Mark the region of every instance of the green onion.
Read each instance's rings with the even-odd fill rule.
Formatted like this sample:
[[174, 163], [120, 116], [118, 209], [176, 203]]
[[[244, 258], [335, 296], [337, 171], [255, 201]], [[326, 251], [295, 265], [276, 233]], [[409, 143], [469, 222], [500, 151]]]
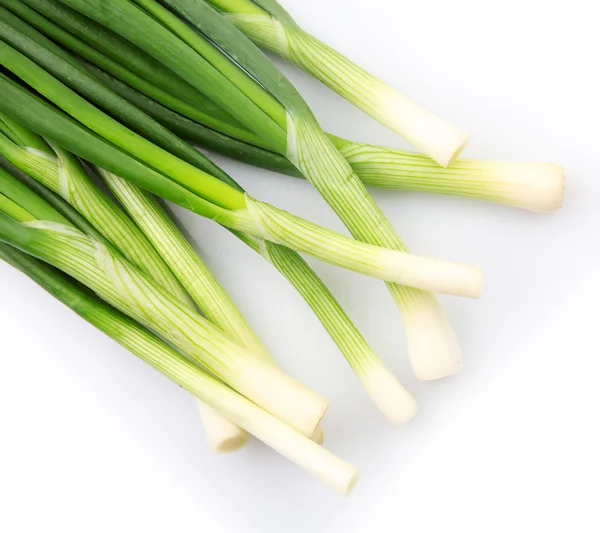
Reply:
[[0, 155], [0, 167], [1, 167], [39, 196], [56, 211], [63, 216], [78, 229], [100, 241], [107, 243], [105, 239], [79, 212], [66, 202], [59, 196], [14, 165]]
[[[292, 251], [264, 241], [257, 241], [246, 235], [244, 241], [258, 251], [278, 268], [299, 291], [320, 319], [386, 418], [396, 425], [409, 420], [416, 413], [416, 403], [410, 395], [382, 364], [327, 288], [302, 259]], [[265, 350], [256, 345], [254, 333], [247, 328], [242, 336], [238, 330], [241, 322], [234, 328], [223, 319], [236, 316], [232, 309], [233, 303], [222, 298], [213, 298], [215, 305], [207, 309], [206, 294], [220, 294], [212, 280], [202, 275], [208, 270], [204, 267], [197, 268], [196, 274], [204, 278], [203, 291], [198, 295], [199, 280], [185, 280], [199, 260], [168, 219], [158, 213], [154, 201], [134, 186], [106, 171], [101, 171], [111, 189], [169, 264], [206, 316], [235, 340], [252, 349]], [[21, 45], [20, 49], [33, 55], [54, 73], [79, 90], [81, 94], [101, 103], [106, 110], [172, 153], [178, 154], [188, 162], [239, 188], [230, 177], [192, 148], [168, 131], [154, 123], [129, 103], [121, 100], [80, 69], [77, 76], [58, 61], [48, 61], [48, 55], [17, 35], [10, 41]], [[5, 16], [21, 32], [71, 65], [73, 61], [63, 55], [56, 47], [26, 25]], [[209, 438], [217, 448], [221, 439], [209, 430]], [[224, 422], [218, 426], [230, 433], [235, 431]], [[161, 237], [157, 240], [157, 232], [160, 228]], [[155, 228], [148, 226], [152, 220]], [[209, 413], [209, 420], [216, 417]]]
[[[41, 13], [32, 9], [20, 0], [0, 0], [0, 4], [6, 7], [36, 29], [79, 56], [97, 66], [146, 95], [189, 118], [208, 125], [215, 130], [255, 143], [263, 145], [257, 136], [247, 131], [230, 115], [214, 104], [207, 98], [180, 80], [172, 73], [153, 68], [152, 59], [140, 50], [129, 45], [122, 46], [123, 40], [109, 30], [98, 25], [67, 7], [53, 0], [30, 0]], [[120, 51], [116, 60], [103, 53], [102, 49], [110, 52], [116, 49]], [[179, 89], [171, 87], [173, 80], [178, 85], [184, 84]], [[165, 87], [181, 95], [182, 99], [167, 91]], [[133, 64], [138, 72], [143, 72], [143, 76], [129, 69]], [[147, 79], [156, 80], [157, 86]], [[189, 91], [195, 92], [190, 97]], [[96, 31], [88, 31], [91, 27]], [[194, 105], [186, 102], [191, 101]]]
[[340, 493], [347, 494], [352, 488], [358, 477], [358, 471], [354, 467], [322, 448], [201, 370], [145, 328], [101, 300], [73, 280], [45, 264], [5, 244], [0, 244], [0, 257], [24, 273], [43, 288], [86, 320], [203, 402], [225, 415], [277, 451], [309, 472]]
[[227, 19], [260, 46], [294, 63], [318, 79], [347, 100], [407, 140], [416, 147], [444, 167], [452, 163], [469, 140], [467, 135], [424, 109], [335, 50], [300, 28], [275, 0], [207, 0], [213, 5], [226, 13]]
[[[0, 112], [4, 112], [30, 129], [83, 158], [133, 182], [140, 187], [233, 229], [251, 234], [295, 249], [336, 265], [386, 280], [410, 284], [428, 289], [474, 297], [480, 295], [481, 271], [475, 267], [412, 255], [404, 251], [394, 251], [355, 241], [256, 200], [154, 145], [103, 113], [17, 51], [0, 41], [0, 57], [5, 65], [16, 71], [47, 96], [51, 95], [60, 101], [76, 115], [87, 121], [94, 133], [83, 127], [5, 76], [0, 75], [0, 86], [7, 98], [0, 101]], [[212, 199], [219, 199], [232, 207], [244, 202], [244, 208], [227, 210], [195, 194], [98, 137], [99, 130], [106, 130], [111, 140], [118, 142], [126, 149], [135, 144], [135, 154], [141, 158], [148, 156], [146, 148], [154, 153], [150, 160], [159, 161], [161, 168], [174, 170], [173, 166], [179, 167], [178, 180], [192, 183], [196, 191], [202, 190]]]
[[[364, 185], [371, 187], [432, 193], [459, 196], [498, 203], [538, 212], [553, 211], [561, 206], [564, 187], [564, 170], [553, 163], [517, 163], [471, 159], [458, 159], [447, 168], [440, 167], [428, 157], [412, 152], [350, 141], [329, 134], [329, 136]], [[208, 122], [198, 123], [183, 116], [138, 92], [92, 65], [87, 66], [105, 84], [181, 137], [201, 147], [255, 166], [297, 177], [303, 176], [286, 158], [274, 152], [213, 130]]]
[[[311, 306], [345, 356], [388, 420], [396, 424], [404, 423], [416, 413], [416, 405], [413, 399], [382, 364], [323, 283], [298, 255], [273, 244], [264, 242], [261, 244], [248, 236], [244, 237], [245, 242], [267, 257], [296, 287]], [[165, 130], [151, 123], [138, 113], [117, 100], [111, 99], [109, 94], [87, 77], [81, 76], [82, 83], [75, 82], [77, 78], [70, 69], [60, 70], [60, 63], [48, 63], [55, 73], [62, 73], [63, 77], [73, 83], [85, 94], [101, 98], [104, 105], [113, 115], [128, 120], [130, 125], [138, 130], [142, 130], [160, 145], [179, 155], [189, 162], [215, 175], [220, 179], [237, 186], [226, 174], [196, 151]], [[52, 47], [32, 31], [27, 32], [35, 42], [44, 44], [52, 51]], [[22, 158], [35, 160], [31, 151], [18, 151]], [[25, 42], [24, 48], [32, 54], [37, 50], [31, 42]], [[168, 257], [168, 249], [175, 250], [175, 242], [161, 250], [163, 257]], [[171, 261], [170, 265], [173, 270], [177, 270], [177, 261]], [[221, 328], [227, 331], [226, 324], [216, 324]], [[42, 58], [43, 54], [38, 50], [37, 57]], [[48, 166], [47, 162], [42, 158], [41, 164]], [[386, 390], [386, 395], [379, 394], [380, 390]], [[214, 438], [212, 443], [219, 442], [219, 438]], [[19, 42], [17, 38], [13, 37], [13, 42]], [[31, 172], [31, 168], [24, 167]], [[138, 218], [138, 224], [142, 224]]]
[[[0, 139], [0, 152], [12, 158], [13, 162], [62, 194], [64, 198], [86, 215], [111, 243], [134, 264], [185, 304], [193, 308], [193, 303], [155, 249], [138, 228], [90, 179], [75, 157], [56, 146], [56, 162], [45, 153], [15, 146], [7, 154]], [[231, 451], [244, 445], [247, 440], [247, 434], [238, 427], [220, 416], [198, 400], [198, 405], [210, 445], [218, 452]], [[226, 311], [233, 314], [237, 310], [222, 288], [220, 305], [230, 304]], [[203, 296], [206, 302], [217, 293], [213, 286], [213, 291]], [[197, 290], [193, 295], [196, 302], [201, 301]], [[199, 273], [209, 276], [210, 272], [206, 268]], [[212, 323], [223, 329], [220, 324], [208, 316]], [[4, 208], [5, 212], [15, 218], [13, 213]], [[20, 128], [20, 132], [26, 132], [25, 128]], [[18, 221], [30, 220], [22, 217]], [[31, 140], [36, 134], [29, 134]], [[205, 284], [202, 289], [210, 288]], [[218, 283], [212, 278], [219, 289]], [[46, 144], [46, 150], [51, 151]]]
[[[362, 241], [406, 252], [406, 248], [380, 210], [372, 200], [345, 160], [320, 128], [310, 110], [293, 87], [261, 52], [246, 38], [202, 1], [168, 0], [168, 4], [201, 33], [184, 32], [177, 27], [170, 16], [156, 7], [152, 11], [152, 16], [128, 2], [122, 3], [111, 0], [98, 1], [62, 0], [66, 4], [115, 31], [157, 59], [229, 112], [276, 151], [285, 156], [313, 183], [342, 219], [355, 237]], [[444, 312], [433, 296], [416, 288], [438, 291], [442, 288], [411, 283], [413, 289], [390, 283], [389, 287], [406, 320], [409, 349], [419, 377], [433, 379], [457, 371], [460, 367], [460, 350]], [[227, 65], [234, 56], [239, 70], [250, 74], [266, 91], [259, 98], [249, 91], [240, 96], [234, 89], [238, 89]], [[271, 109], [272, 97], [286, 108], [287, 120], [284, 125], [270, 116], [261, 116], [255, 109], [265, 112]], [[218, 58], [203, 51], [207, 42], [214, 43], [222, 52]], [[283, 149], [273, 127], [285, 127], [287, 135]], [[450, 293], [464, 292], [463, 280], [451, 288]], [[137, 0], [146, 10], [152, 2]], [[253, 107], [247, 101], [254, 96]], [[179, 40], [167, 27], [183, 39]]]
[[313, 434], [327, 406], [327, 402], [315, 393], [295, 381], [274, 366], [265, 362], [233, 342], [198, 314], [142, 274], [115, 250], [84, 234], [71, 225], [44, 220], [21, 223], [0, 211], [0, 239], [53, 265], [88, 286], [104, 300], [158, 333], [193, 360], [259, 405], [309, 436]]
[[[555, 165], [544, 163], [504, 163], [473, 159], [455, 161], [448, 170], [441, 168], [428, 158], [414, 153], [352, 142], [330, 135], [335, 145], [350, 163], [354, 171], [365, 185], [377, 187], [456, 195], [496, 202], [535, 211], [548, 211], [561, 207], [564, 179], [561, 169]], [[119, 63], [30, 8], [19, 0], [0, 0], [3, 4], [39, 30], [92, 63], [85, 65], [107, 85], [183, 138], [204, 147], [257, 166], [292, 175], [301, 176], [297, 169], [284, 157], [268, 150], [256, 135], [243, 128], [237, 120], [199, 93], [191, 109], [184, 110], [164, 96], [154, 93], [158, 89], [145, 79], [153, 76], [153, 72], [146, 70], [142, 78], [124, 66], [136, 59], [128, 54], [129, 47], [121, 51]], [[30, 0], [37, 2], [47, 14], [100, 47], [106, 46], [106, 39], [100, 42], [94, 38], [95, 32], [85, 33], [83, 23], [94, 25], [95, 23], [53, 0]], [[103, 31], [118, 43], [120, 38], [107, 29]], [[144, 54], [138, 48], [136, 54]]]
[[2, 196], [2, 211], [6, 212], [13, 218], [21, 222], [29, 222], [40, 218], [60, 224], [68, 224], [70, 223], [66, 218], [35, 194], [24, 184], [4, 169], [0, 169], [0, 193]]
[[[268, 362], [272, 362], [268, 352], [237, 307], [209, 269], [165, 212], [153, 197], [125, 180], [96, 166], [97, 171], [109, 189], [145, 234], [158, 252], [165, 260], [205, 317], [222, 331], [232, 340]], [[209, 444], [216, 452], [231, 451], [245, 444], [244, 432], [205, 404], [198, 402]]]
[[[27, 145], [21, 146], [14, 143], [3, 134], [5, 130], [0, 122], [0, 153], [13, 164], [62, 197], [83, 215], [92, 225], [130, 261], [158, 283], [185, 303], [191, 304], [187, 295], [171, 271], [140, 230], [89, 177], [77, 159], [71, 154], [55, 145], [53, 150], [46, 144], [44, 151]], [[38, 148], [42, 139], [38, 137]], [[28, 130], [20, 128], [21, 133]]]

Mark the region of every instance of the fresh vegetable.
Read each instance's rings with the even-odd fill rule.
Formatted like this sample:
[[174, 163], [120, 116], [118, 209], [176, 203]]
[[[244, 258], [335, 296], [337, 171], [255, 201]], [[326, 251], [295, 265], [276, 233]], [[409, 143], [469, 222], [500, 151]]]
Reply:
[[[57, 267], [89, 287], [106, 301], [161, 335], [193, 360], [250, 399], [311, 437], [327, 407], [326, 401], [276, 368], [230, 340], [196, 312], [149, 279], [133, 266], [114, 249], [81, 232], [72, 225], [43, 217], [29, 207], [40, 200], [32, 191], [23, 189], [12, 192], [4, 186], [0, 191], [8, 196], [7, 201], [21, 207], [36, 219], [11, 217], [13, 211], [3, 204], [0, 214], [0, 239]], [[0, 173], [0, 183], [11, 181]]]
[[[158, 60], [227, 111], [254, 133], [273, 150], [285, 156], [313, 183], [342, 219], [355, 237], [362, 241], [402, 251], [406, 248], [380, 210], [372, 200], [345, 160], [320, 128], [310, 110], [294, 88], [254, 45], [203, 1], [185, 2], [167, 2], [171, 8], [185, 18], [185, 22], [157, 2], [146, 0], [136, 2], [140, 8], [129, 2], [62, 0], [66, 4], [116, 32]], [[405, 318], [409, 348], [416, 373], [424, 379], [436, 379], [460, 369], [460, 350], [444, 312], [433, 295], [415, 289], [423, 289], [446, 292], [437, 288], [402, 282], [413, 288], [389, 283], [389, 287]]]
[[[447, 166], [455, 160], [468, 141], [466, 134], [434, 115], [354, 63], [349, 59], [299, 27], [293, 19], [276, 0], [207, 0], [214, 6], [223, 12], [226, 18], [258, 45], [296, 64], [368, 114], [403, 137], [442, 166]], [[195, 0], [164, 0], [168, 4], [190, 4]]]
[[[322, 282], [303, 260], [292, 251], [266, 241], [242, 234], [235, 234], [271, 262], [283, 273], [300, 292], [320, 319], [387, 419], [396, 424], [404, 423], [416, 413], [416, 404], [410, 395], [383, 365]], [[237, 189], [242, 190], [229, 176], [197, 151], [132, 105], [102, 85], [76, 63], [74, 59], [33, 29], [7, 12], [0, 11], [0, 17], [19, 32], [4, 31], [15, 45], [37, 59], [52, 72], [59, 76], [82, 94], [101, 103], [104, 108], [129, 126], [185, 160]], [[162, 246], [162, 257], [167, 258], [177, 250], [185, 257], [189, 251], [177, 246], [178, 239], [169, 239], [169, 244]], [[223, 318], [223, 313], [215, 315], [215, 309], [203, 309], [202, 297], [196, 297], [195, 301], [207, 316], [217, 316]], [[142, 229], [152, 216], [147, 212], [135, 218]], [[174, 272], [181, 271], [181, 265], [171, 256], [170, 266]], [[212, 321], [226, 332], [231, 329], [231, 324], [216, 322]], [[212, 308], [227, 308], [228, 304], [217, 301]], [[165, 227], [159, 218], [154, 217], [156, 226]], [[161, 245], [155, 242], [151, 232], [146, 232], [157, 248]], [[25, 157], [31, 157], [31, 150], [25, 150]], [[188, 292], [195, 295], [188, 282]], [[238, 332], [232, 339], [239, 340]], [[207, 279], [206, 284], [213, 286], [211, 281]], [[101, 171], [110, 177], [114, 174]], [[210, 438], [214, 443], [220, 439]], [[129, 185], [130, 190], [134, 190], [135, 186]], [[188, 264], [194, 261], [188, 257]], [[137, 210], [134, 206], [130, 214]]]
[[290, 460], [294, 462], [335, 490], [343, 494], [349, 493], [359, 477], [357, 469], [313, 442], [200, 369], [152, 333], [127, 316], [105, 303], [80, 284], [44, 263], [0, 242], [0, 257], [24, 273], [43, 288], [86, 320], [206, 404], [225, 415]]
[[[479, 268], [412, 255], [404, 251], [389, 250], [356, 241], [340, 235], [258, 201], [165, 151], [125, 127], [90, 104], [17, 51], [0, 41], [0, 58], [6, 67], [12, 69], [48, 97], [58, 100], [77, 117], [87, 122], [94, 133], [66, 116], [46, 102], [41, 100], [10, 79], [0, 74], [0, 86], [8, 97], [0, 102], [0, 111], [39, 134], [91, 162], [129, 180], [147, 190], [214, 220], [232, 229], [252, 234], [312, 255], [322, 260], [375, 277], [424, 287], [438, 291], [477, 297], [480, 291], [481, 275]], [[154, 169], [115, 147], [113, 143], [130, 150], [133, 155], [159, 168]], [[162, 171], [176, 177], [178, 183], [168, 178]], [[97, 135], [101, 132], [106, 133], [108, 142]], [[193, 189], [185, 188], [182, 183]]]

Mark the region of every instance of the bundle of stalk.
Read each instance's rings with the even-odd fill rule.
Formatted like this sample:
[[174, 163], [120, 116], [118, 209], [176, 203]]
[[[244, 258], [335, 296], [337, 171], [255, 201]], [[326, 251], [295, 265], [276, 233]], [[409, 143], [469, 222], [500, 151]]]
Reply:
[[[535, 211], [548, 211], [561, 206], [564, 177], [561, 167], [547, 163], [509, 163], [457, 158], [467, 141], [466, 135], [426, 111], [300, 28], [276, 0], [0, 0], [0, 157], [0, 162], [27, 185], [6, 173], [0, 173], [0, 227], [0, 254], [80, 314], [196, 395], [211, 445], [221, 451], [236, 449], [246, 441], [245, 428], [340, 491], [347, 492], [357, 476], [351, 467], [314, 450], [317, 445], [304, 438], [297, 454], [288, 450], [303, 435], [321, 441], [319, 422], [326, 408], [326, 400], [281, 372], [230, 297], [151, 194], [159, 196], [220, 224], [274, 265], [302, 295], [326, 329], [383, 415], [396, 426], [409, 421], [418, 410], [413, 398], [378, 358], [334, 297], [297, 252], [385, 281], [404, 319], [411, 365], [418, 379], [436, 379], [456, 373], [462, 366], [461, 352], [447, 318], [433, 292], [479, 297], [482, 275], [478, 268], [411, 254], [364, 185], [458, 195], [502, 203]], [[299, 93], [254, 43], [297, 64], [422, 150], [424, 155], [350, 141], [324, 132]], [[251, 197], [232, 178], [188, 142], [264, 168], [308, 179], [336, 212], [355, 239], [346, 237]], [[264, 438], [264, 427], [240, 420], [240, 411], [286, 427], [285, 444]], [[121, 204], [111, 200], [86, 172], [84, 160]], [[125, 329], [136, 342], [125, 342], [113, 332]], [[82, 291], [89, 297], [81, 312], [76, 304]], [[111, 319], [91, 320], [93, 307]], [[193, 377], [178, 367], [182, 362], [193, 367]], [[182, 356], [153, 334], [158, 334], [188, 359]], [[211, 392], [198, 393], [198, 382]], [[245, 397], [256, 404], [250, 413]], [[225, 401], [214, 400], [224, 389]], [[67, 273], [66, 277], [39, 259]], [[96, 294], [85, 293], [79, 282]]]
[[[336, 210], [353, 234], [366, 243], [384, 246], [407, 255], [406, 249], [381, 211], [374, 203], [345, 160], [319, 127], [311, 112], [295, 90], [248, 40], [203, 2], [197, 4], [216, 30], [208, 32], [211, 40], [195, 30], [157, 2], [146, 2], [143, 7], [119, 2], [75, 4], [72, 6], [127, 36], [131, 44], [117, 37], [124, 48], [132, 48], [131, 42], [140, 46], [133, 50], [146, 61], [158, 65], [156, 71], [160, 72], [162, 64], [138, 49], [142, 48], [181, 75], [182, 90], [190, 87], [195, 94], [202, 90], [238, 114], [236, 118], [253, 127], [264, 143], [284, 155], [315, 184], [324, 197]], [[393, 295], [405, 318], [409, 350], [416, 374], [423, 379], [432, 379], [453, 373], [461, 367], [460, 351], [445, 315], [431, 291], [477, 296], [481, 287], [477, 269], [461, 269], [454, 274], [436, 271], [428, 266], [412, 270], [413, 279], [384, 276]], [[103, 130], [98, 123], [98, 113], [83, 112], [84, 104], [90, 103], [75, 95], [66, 93], [63, 85], [57, 91], [50, 88], [57, 79], [44, 70], [32, 75], [32, 65], [22, 69], [23, 57], [17, 56], [9, 69], [34, 88], [82, 123], [139, 158], [147, 161], [161, 172], [168, 173], [195, 193], [203, 194], [206, 199], [230, 210], [223, 216], [205, 208], [201, 212], [233, 228], [249, 231], [248, 219], [232, 221], [229, 213], [242, 207], [254, 217], [261, 215], [262, 237], [310, 253], [309, 249], [300, 247], [298, 242], [285, 241], [278, 235], [264, 235], [265, 218], [273, 221], [272, 211], [268, 212], [248, 197], [233, 199], [233, 191], [213, 186], [199, 187], [199, 179], [191, 181], [189, 169], [176, 173], [176, 164], [165, 165], [164, 157], [149, 157], [149, 149], [138, 142], [137, 149], [129, 135], [114, 133], [114, 121]], [[24, 34], [9, 21], [4, 24], [6, 40], [10, 40], [11, 51], [26, 54], [49, 70], [49, 62], [32, 52], [31, 39], [25, 44], [16, 42]], [[120, 20], [127, 15], [140, 20], [131, 26], [138, 29], [132, 34], [111, 20], [113, 16]], [[244, 61], [244, 48], [248, 42], [254, 61]], [[74, 84], [79, 77], [71, 75], [61, 78], [63, 82]], [[81, 18], [81, 13], [70, 10], [66, 13]], [[199, 51], [207, 55], [218, 68], [204, 58]], [[436, 280], [432, 283], [420, 281], [422, 277]], [[227, 42], [219, 42], [218, 35], [225, 35]], [[259, 77], [260, 85], [248, 72]], [[98, 32], [106, 29], [96, 24]], [[77, 153], [77, 147], [70, 146], [70, 150]], [[101, 98], [93, 100], [102, 106]], [[273, 93], [288, 106], [283, 106]], [[240, 65], [230, 60], [234, 56]]]

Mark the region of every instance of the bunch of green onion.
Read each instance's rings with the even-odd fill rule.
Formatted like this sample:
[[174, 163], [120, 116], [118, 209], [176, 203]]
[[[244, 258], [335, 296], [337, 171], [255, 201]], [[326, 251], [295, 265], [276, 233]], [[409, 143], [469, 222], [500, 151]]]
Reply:
[[[435, 292], [478, 298], [481, 290], [481, 273], [478, 267], [411, 254], [364, 186], [414, 190], [464, 196], [545, 212], [561, 207], [564, 178], [561, 167], [548, 163], [508, 163], [456, 158], [468, 140], [465, 134], [428, 112], [303, 30], [275, 0], [0, 0], [0, 167], [0, 255], [80, 315], [192, 393], [197, 399], [209, 442], [216, 451], [231, 451], [246, 443], [247, 430], [342, 493], [348, 492], [357, 478], [357, 470], [318, 446], [323, 437], [320, 425], [328, 401], [282, 372], [230, 297], [154, 197], [160, 197], [219, 223], [276, 267], [300, 293], [326, 329], [384, 417], [397, 426], [405, 423], [417, 413], [416, 401], [379, 359], [335, 298], [299, 253], [385, 281], [404, 319], [410, 359], [417, 378], [427, 380], [449, 376], [462, 368], [461, 350]], [[291, 60], [420, 149], [424, 155], [350, 141], [324, 132], [306, 102], [257, 45]], [[354, 238], [346, 237], [254, 198], [193, 145], [265, 168], [309, 180], [344, 223]]]

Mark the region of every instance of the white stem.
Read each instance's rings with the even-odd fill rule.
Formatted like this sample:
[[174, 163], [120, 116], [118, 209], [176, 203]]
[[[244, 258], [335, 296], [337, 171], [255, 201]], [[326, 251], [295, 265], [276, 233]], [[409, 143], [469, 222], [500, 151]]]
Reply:
[[482, 277], [481, 269], [477, 266], [461, 264], [412, 254], [406, 251], [395, 250], [369, 244], [347, 237], [317, 225], [247, 196], [247, 210], [225, 212], [219, 222], [231, 228], [243, 231], [308, 254], [329, 263], [380, 279], [425, 290], [475, 298], [479, 297], [481, 291]]
[[[417, 410], [416, 402], [404, 388], [386, 368], [329, 290], [318, 277], [299, 256], [287, 248], [263, 241], [260, 253], [277, 267], [297, 289], [316, 314], [335, 342], [377, 406], [388, 420], [394, 423], [401, 423], [408, 420]], [[319, 427], [312, 440], [322, 443], [322, 432]], [[380, 395], [381, 387], [386, 391]]]
[[420, 293], [419, 297], [406, 304], [403, 314], [405, 324], [406, 336], [412, 368], [417, 378], [421, 380], [434, 380], [452, 375], [460, 371], [462, 367], [462, 357], [460, 347], [444, 310], [432, 294]]
[[307, 438], [250, 402], [240, 402], [238, 398], [221, 395], [213, 406], [241, 427], [299, 466], [312, 474], [341, 494], [348, 494], [358, 479], [359, 473], [356, 468], [336, 456], [329, 451]]
[[197, 398], [196, 403], [202, 419], [205, 430], [207, 440], [210, 446], [215, 452], [226, 453], [238, 450], [246, 444], [248, 440], [248, 433], [236, 425]]
[[280, 420], [203, 371], [152, 333], [133, 321], [105, 307], [99, 307], [84, 317], [97, 327], [104, 331], [126, 348], [213, 409], [221, 413], [293, 462], [306, 470], [340, 493], [346, 494], [351, 490], [358, 478], [358, 470], [354, 467], [313, 442]]
[[377, 407], [391, 424], [398, 426], [403, 425], [414, 417], [419, 409], [416, 401], [412, 396], [386, 367], [381, 364], [368, 366], [359, 376], [364, 387]]

